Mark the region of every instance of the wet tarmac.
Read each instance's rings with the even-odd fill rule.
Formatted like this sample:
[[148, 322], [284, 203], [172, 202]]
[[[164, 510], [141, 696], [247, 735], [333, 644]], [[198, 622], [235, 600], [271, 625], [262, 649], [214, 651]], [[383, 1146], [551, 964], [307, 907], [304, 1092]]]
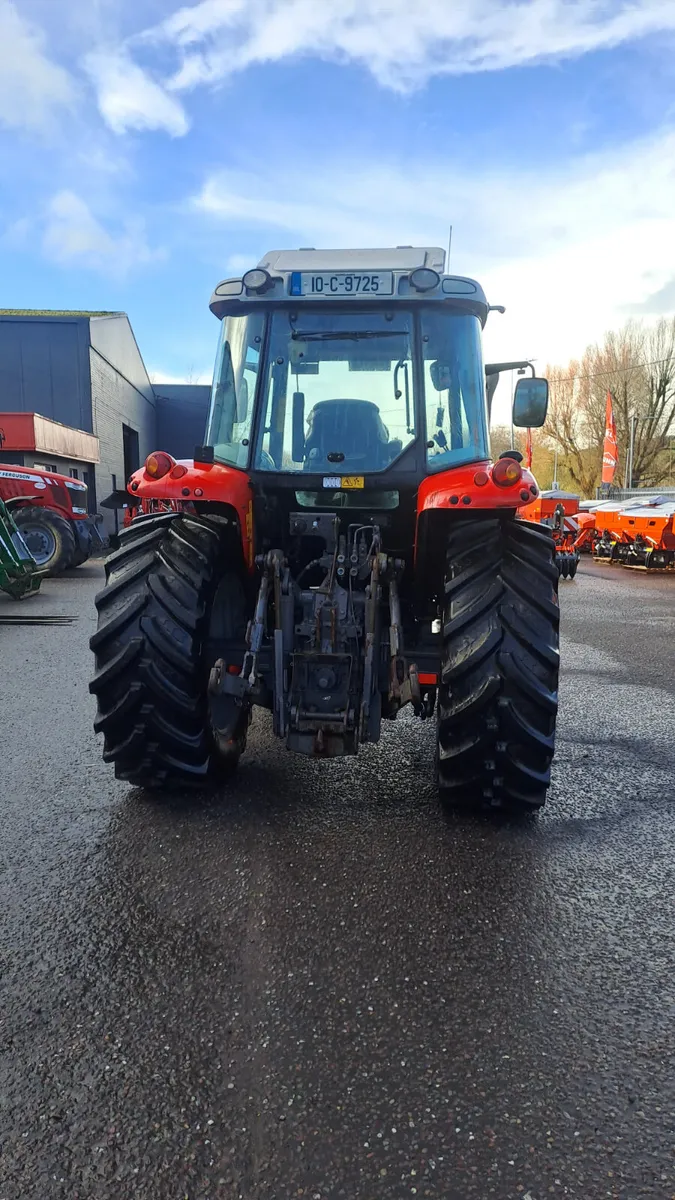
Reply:
[[560, 723], [554, 785], [546, 811], [528, 824], [448, 817], [440, 810], [431, 780], [434, 729], [404, 716], [356, 760], [322, 764], [293, 757], [273, 742], [266, 718], [257, 718], [237, 780], [223, 795], [158, 802], [115, 781], [92, 731], [89, 641], [101, 568], [90, 563], [19, 606], [0, 597], [0, 614], [20, 611], [79, 616], [71, 626], [0, 628], [2, 683], [0, 723], [0, 1200], [339, 1200], [604, 1198], [675, 1197], [675, 580], [583, 564], [576, 580], [561, 585], [564, 636]]

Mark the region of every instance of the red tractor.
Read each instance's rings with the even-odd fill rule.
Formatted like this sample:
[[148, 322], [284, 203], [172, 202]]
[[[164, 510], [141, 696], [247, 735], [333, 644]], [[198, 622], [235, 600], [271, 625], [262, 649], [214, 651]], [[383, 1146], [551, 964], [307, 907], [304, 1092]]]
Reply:
[[[142, 514], [120, 535], [120, 548], [106, 561], [107, 584], [97, 597], [96, 674], [90, 686], [98, 701], [97, 728], [119, 779], [157, 789], [226, 778], [243, 752], [253, 705], [271, 710], [274, 731], [291, 751], [320, 756], [355, 754], [360, 744], [379, 740], [381, 724], [409, 704], [420, 719], [437, 718], [435, 773], [444, 797], [477, 808], [531, 811], [544, 804], [554, 746], [558, 675], [558, 574], [550, 529], [517, 518], [517, 508], [539, 493], [517, 450], [489, 460], [489, 403], [500, 364], [482, 367], [481, 332], [490, 310], [480, 285], [471, 279], [445, 275], [441, 249], [383, 250], [270, 252], [256, 268], [218, 285], [209, 305], [222, 324], [205, 445], [186, 463], [156, 451], [130, 481], [136, 499], [190, 504], [190, 510]], [[543, 425], [549, 395], [545, 379], [522, 378], [514, 396], [514, 423], [520, 427]]]
[[35, 562], [45, 574], [56, 575], [70, 567], [81, 565], [89, 558], [94, 547], [103, 543], [96, 522], [88, 513], [88, 489], [84, 483], [66, 476], [39, 468], [0, 464], [0, 497], [6, 504]]

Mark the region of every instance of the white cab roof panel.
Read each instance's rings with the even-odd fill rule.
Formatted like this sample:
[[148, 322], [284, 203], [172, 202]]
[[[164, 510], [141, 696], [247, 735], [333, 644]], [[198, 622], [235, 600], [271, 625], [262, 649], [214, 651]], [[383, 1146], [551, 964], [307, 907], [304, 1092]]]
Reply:
[[281, 272], [304, 271], [357, 271], [394, 270], [409, 271], [421, 266], [430, 267], [442, 275], [445, 264], [445, 251], [437, 247], [401, 247], [393, 248], [319, 249], [273, 250], [265, 254], [258, 264], [258, 268]]

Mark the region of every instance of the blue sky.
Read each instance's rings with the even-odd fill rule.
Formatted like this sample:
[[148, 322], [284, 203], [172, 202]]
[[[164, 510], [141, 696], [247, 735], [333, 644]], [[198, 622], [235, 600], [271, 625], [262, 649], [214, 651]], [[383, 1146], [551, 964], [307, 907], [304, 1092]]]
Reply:
[[492, 302], [507, 305], [506, 317], [491, 316], [485, 340], [488, 358], [534, 356], [540, 363], [564, 361], [630, 315], [651, 319], [675, 308], [675, 0], [521, 0], [207, 0], [181, 5], [165, 0], [0, 0], [0, 307], [126, 309], [148, 367], [155, 379], [205, 378], [211, 370], [218, 330], [207, 303], [217, 280], [255, 264], [265, 250], [282, 246], [444, 244], [453, 224], [452, 270], [480, 278]]

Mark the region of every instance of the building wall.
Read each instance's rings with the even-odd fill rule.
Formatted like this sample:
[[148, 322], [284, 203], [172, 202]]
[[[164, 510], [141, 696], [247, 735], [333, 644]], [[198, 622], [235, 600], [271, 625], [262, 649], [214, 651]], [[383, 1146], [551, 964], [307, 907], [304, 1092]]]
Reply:
[[177, 459], [193, 458], [195, 447], [204, 443], [210, 396], [210, 389], [209, 385], [169, 384], [158, 382], [154, 386], [157, 403], [157, 444], [155, 448], [165, 450]]
[[127, 315], [123, 312], [102, 316], [92, 316], [89, 321], [89, 334], [91, 346], [126, 379], [129, 384], [149, 400], [154, 403], [153, 389]]
[[88, 432], [92, 431], [89, 370], [89, 321], [80, 317], [53, 317], [0, 315], [0, 410], [7, 412], [37, 412], [46, 417]]
[[[140, 464], [154, 449], [166, 449], [176, 458], [192, 458], [195, 446], [204, 442], [210, 390], [209, 386], [164, 384], [152, 386], [126, 314], [22, 313], [0, 315], [0, 412], [34, 412], [68, 426], [95, 434], [100, 440], [100, 465], [87, 465], [92, 503], [100, 503], [113, 491], [126, 485], [123, 431], [124, 424], [137, 433]], [[53, 465], [66, 475], [71, 467], [84, 469], [85, 465], [44, 451], [11, 457], [19, 465]], [[101, 509], [108, 532], [114, 530], [114, 514]], [[0, 461], [10, 461], [0, 453]]]
[[[114, 489], [123, 489], [126, 485], [123, 440], [123, 424], [138, 432], [141, 463], [155, 447], [156, 414], [155, 403], [144, 396], [92, 347], [91, 352], [91, 374], [95, 432], [99, 439], [101, 460], [96, 469], [96, 488], [99, 505]], [[114, 530], [114, 515], [102, 509], [108, 533]]]
[[[94, 432], [99, 437], [101, 462], [96, 469], [96, 492], [99, 505], [113, 490], [124, 489], [126, 482], [125, 473], [123, 425], [137, 432], [140, 462], [156, 447], [156, 406], [155, 397], [126, 314], [115, 314], [108, 317], [95, 317], [90, 320], [90, 360], [91, 392]], [[107, 532], [114, 532], [114, 514], [108, 510], [102, 509]]]

